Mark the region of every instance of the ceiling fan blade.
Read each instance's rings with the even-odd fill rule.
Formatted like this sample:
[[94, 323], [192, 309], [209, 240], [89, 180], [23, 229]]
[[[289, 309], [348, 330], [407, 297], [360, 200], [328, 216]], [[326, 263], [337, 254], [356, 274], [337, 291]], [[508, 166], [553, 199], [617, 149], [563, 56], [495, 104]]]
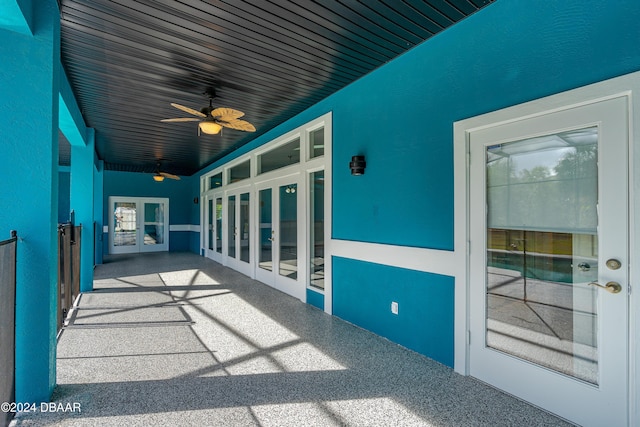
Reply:
[[159, 175], [161, 175], [167, 178], [175, 180], [179, 180], [181, 179], [179, 176], [164, 172], [159, 172]]
[[165, 119], [159, 120], [162, 122], [194, 122], [201, 121], [201, 119], [200, 118], [196, 118], [187, 117], [183, 118], [175, 118]]
[[250, 132], [255, 132], [256, 128], [250, 123], [246, 121], [242, 120], [235, 119], [228, 121], [223, 121], [217, 122], [222, 126], [233, 129], [238, 130]]
[[240, 117], [244, 116], [244, 113], [238, 110], [222, 107], [224, 108], [217, 108], [211, 111], [211, 115], [215, 118], [224, 121], [229, 121], [240, 118]]
[[175, 103], [171, 103], [172, 106], [185, 112], [199, 117], [205, 118], [207, 116], [206, 115], [194, 109]]

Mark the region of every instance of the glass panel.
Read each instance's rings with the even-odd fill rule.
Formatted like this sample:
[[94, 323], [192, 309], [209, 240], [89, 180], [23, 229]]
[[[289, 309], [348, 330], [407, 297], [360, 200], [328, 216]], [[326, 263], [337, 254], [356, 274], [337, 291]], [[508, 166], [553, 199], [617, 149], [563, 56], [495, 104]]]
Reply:
[[213, 251], [214, 247], [214, 225], [213, 221], [214, 209], [213, 200], [209, 198], [208, 203], [208, 221], [207, 225], [208, 229], [208, 249]]
[[144, 245], [149, 245], [164, 244], [164, 231], [165, 227], [164, 218], [164, 203], [144, 203]]
[[250, 203], [249, 193], [244, 193], [240, 195], [240, 260], [246, 262], [250, 262], [249, 237], [250, 232], [249, 221], [249, 201]]
[[228, 230], [228, 256], [234, 258], [236, 257], [236, 232], [235, 213], [236, 209], [235, 204], [236, 197], [231, 195], [228, 199], [228, 210], [227, 214]]
[[218, 188], [222, 186], [222, 172], [210, 177], [209, 182], [209, 189], [213, 189]]
[[222, 198], [216, 198], [216, 224], [215, 228], [216, 232], [216, 251], [221, 254], [222, 252], [222, 236], [223, 232], [222, 225]]
[[279, 248], [280, 261], [279, 266], [279, 274], [293, 279], [297, 279], [297, 185], [293, 184], [280, 187], [280, 213]]
[[113, 242], [114, 246], [135, 246], [137, 243], [137, 216], [136, 203], [120, 202], [116, 202], [114, 205], [114, 235]]
[[556, 371], [594, 384], [598, 384], [597, 289], [587, 284], [598, 279], [597, 196], [597, 127], [487, 147], [487, 193], [488, 215], [487, 248], [487, 346]]
[[324, 171], [311, 172], [310, 189], [310, 268], [309, 282], [311, 286], [324, 290]]
[[272, 220], [272, 189], [268, 189], [260, 190], [259, 195], [259, 226], [260, 232], [259, 267], [269, 271], [273, 271], [272, 258], [272, 241], [273, 237]]
[[324, 128], [320, 128], [312, 131], [309, 134], [309, 144], [308, 148], [309, 154], [309, 158], [313, 158], [318, 157], [324, 155]]
[[296, 137], [296, 139], [259, 156], [259, 168], [258, 172], [259, 174], [271, 171], [290, 165], [295, 164], [300, 162], [300, 139]]
[[229, 184], [234, 183], [246, 179], [250, 177], [250, 159], [244, 162], [229, 169]]

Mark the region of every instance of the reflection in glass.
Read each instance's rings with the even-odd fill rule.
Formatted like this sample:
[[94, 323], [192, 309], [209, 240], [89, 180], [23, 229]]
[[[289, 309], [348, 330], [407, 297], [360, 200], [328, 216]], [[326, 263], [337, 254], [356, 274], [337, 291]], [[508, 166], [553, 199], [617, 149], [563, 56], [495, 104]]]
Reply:
[[271, 271], [273, 270], [272, 259], [272, 241], [273, 237], [272, 220], [272, 189], [269, 188], [259, 191], [259, 227], [260, 233], [259, 237], [260, 241], [259, 258], [259, 267], [266, 270]]
[[311, 173], [310, 186], [310, 222], [311, 226], [310, 231], [310, 273], [309, 282], [311, 286], [324, 290], [324, 171], [319, 171]]
[[487, 147], [486, 155], [487, 199], [487, 346], [556, 371], [594, 384], [598, 383], [597, 314], [597, 290], [587, 284], [598, 279], [597, 196], [597, 128], [594, 127]]
[[144, 203], [144, 244], [147, 245], [164, 244], [164, 204], [160, 203]]
[[137, 216], [136, 203], [120, 202], [116, 202], [114, 205], [114, 231], [113, 242], [114, 246], [135, 246], [137, 243], [137, 238], [136, 234], [137, 230]]
[[324, 128], [320, 128], [312, 131], [309, 134], [309, 158], [313, 158], [318, 157], [324, 155]]
[[279, 274], [293, 279], [297, 279], [297, 184], [290, 184], [292, 185], [281, 186], [279, 190], [280, 202], [280, 213], [279, 248], [280, 261], [279, 266]]
[[212, 199], [208, 199], [208, 220], [207, 224], [208, 228], [208, 249], [213, 251], [214, 247], [214, 231], [213, 218], [214, 212], [213, 205], [213, 201]]
[[223, 232], [222, 225], [222, 198], [216, 198], [216, 208], [215, 212], [216, 218], [216, 224], [215, 228], [216, 232], [216, 252], [222, 254], [222, 236]]
[[219, 173], [210, 177], [209, 184], [209, 189], [213, 189], [218, 188], [222, 186], [222, 172]]
[[235, 203], [236, 198], [234, 194], [234, 196], [229, 196], [228, 201], [227, 221], [228, 225], [228, 256], [232, 258], [236, 257], [236, 219], [235, 214], [236, 210]]
[[249, 237], [250, 230], [249, 223], [249, 193], [244, 193], [240, 195], [240, 260], [246, 262], [250, 262]]

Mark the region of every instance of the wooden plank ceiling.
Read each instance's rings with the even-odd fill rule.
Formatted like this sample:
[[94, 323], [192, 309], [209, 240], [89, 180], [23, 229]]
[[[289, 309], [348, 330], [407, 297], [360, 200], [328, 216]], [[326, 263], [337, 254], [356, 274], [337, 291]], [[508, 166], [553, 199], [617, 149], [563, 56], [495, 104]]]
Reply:
[[[370, 1], [366, 0], [244, 0], [209, 1], [187, 0], [59, 0], [61, 15], [61, 41], [62, 61], [88, 127], [96, 128], [96, 149], [106, 169], [139, 172], [153, 172], [157, 159], [163, 159], [162, 170], [181, 175], [190, 175], [448, 27], [488, 4], [493, 0]], [[160, 119], [190, 116], [170, 106], [172, 101], [198, 110], [208, 105], [207, 88], [216, 88], [213, 105], [238, 109], [258, 129], [253, 133], [224, 129], [220, 135], [197, 135], [197, 123], [161, 123]]]

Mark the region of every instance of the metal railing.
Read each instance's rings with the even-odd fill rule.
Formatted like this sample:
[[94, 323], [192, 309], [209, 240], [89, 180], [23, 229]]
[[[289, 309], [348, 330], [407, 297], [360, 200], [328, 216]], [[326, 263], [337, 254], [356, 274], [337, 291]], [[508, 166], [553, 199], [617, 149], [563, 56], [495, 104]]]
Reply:
[[[12, 231], [10, 240], [0, 241], [0, 402], [15, 402], [15, 302], [16, 280], [16, 261], [17, 239], [16, 231]], [[7, 426], [15, 414], [9, 411], [0, 411], [0, 422], [2, 426]]]
[[79, 294], [80, 284], [80, 258], [82, 226], [75, 226], [71, 223], [58, 225], [58, 302], [58, 331], [62, 328], [65, 320], [76, 298]]

